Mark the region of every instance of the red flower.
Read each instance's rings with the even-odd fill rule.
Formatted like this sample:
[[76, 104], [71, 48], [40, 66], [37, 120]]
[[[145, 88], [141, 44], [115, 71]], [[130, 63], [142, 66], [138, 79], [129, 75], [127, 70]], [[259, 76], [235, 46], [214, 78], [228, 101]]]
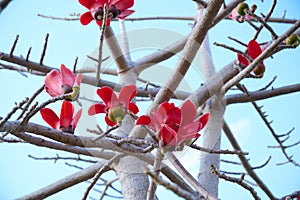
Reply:
[[[53, 97], [73, 92], [74, 88], [75, 87], [79, 87], [81, 82], [82, 76], [83, 75], [79, 74], [75, 77], [74, 73], [70, 70], [63, 64], [61, 64], [61, 67], [60, 72], [57, 70], [52, 70], [46, 75], [45, 82], [45, 89], [48, 94]], [[77, 93], [78, 94], [74, 96], [76, 96], [79, 94]]]
[[135, 114], [139, 111], [139, 110], [135, 103], [131, 102], [131, 101], [137, 93], [137, 89], [135, 85], [127, 85], [122, 88], [122, 89], [119, 94], [117, 98], [117, 96], [111, 88], [107, 87], [106, 86], [99, 89], [97, 91], [98, 96], [103, 100], [104, 104], [100, 103], [95, 104], [90, 107], [88, 111], [88, 115], [93, 115], [101, 113], [106, 113], [105, 122], [106, 120], [107, 125], [112, 126], [117, 125], [115, 124], [120, 123], [128, 112], [128, 110]]
[[[262, 50], [260, 46], [255, 40], [251, 40], [248, 44], [248, 49], [247, 53], [250, 58], [255, 59], [262, 53]], [[255, 67], [253, 71], [255, 74], [261, 77], [262, 77], [265, 71], [265, 67], [263, 63], [262, 61], [262, 63]], [[251, 63], [249, 60], [242, 55], [241, 54], [237, 54], [238, 58], [238, 60], [242, 65], [247, 66]]]
[[94, 18], [99, 26], [102, 26], [103, 14], [103, 9], [105, 4], [107, 5], [108, 9], [106, 24], [108, 27], [110, 24], [110, 19], [119, 18], [119, 19], [123, 19], [134, 12], [134, 10], [128, 10], [128, 8], [132, 7], [134, 4], [134, 0], [79, 0], [79, 3], [88, 9], [90, 11], [83, 13], [80, 17], [80, 21], [82, 25], [86, 25], [90, 23]]
[[61, 107], [60, 117], [58, 117], [54, 111], [48, 108], [44, 108], [40, 110], [40, 113], [44, 121], [48, 123], [52, 128], [73, 134], [82, 113], [82, 109], [80, 109], [73, 117], [74, 111], [74, 107], [72, 103], [68, 101], [64, 100]]
[[199, 138], [200, 136], [199, 131], [205, 126], [208, 121], [210, 115], [207, 113], [202, 116], [198, 119], [194, 120], [196, 116], [196, 108], [194, 104], [189, 100], [182, 105], [181, 109], [177, 107], [172, 103], [165, 102], [159, 105], [157, 111], [152, 111], [152, 116], [142, 116], [137, 119], [136, 125], [149, 125], [154, 131], [158, 132], [160, 138], [163, 142], [163, 146], [174, 147], [181, 144], [185, 141], [195, 138]]

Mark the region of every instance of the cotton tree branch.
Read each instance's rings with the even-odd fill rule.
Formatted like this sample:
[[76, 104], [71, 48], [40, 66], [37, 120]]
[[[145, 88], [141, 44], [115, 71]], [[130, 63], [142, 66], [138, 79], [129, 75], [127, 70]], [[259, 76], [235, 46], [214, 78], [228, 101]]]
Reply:
[[157, 95], [154, 101], [150, 107], [149, 110], [156, 108], [162, 102], [170, 99], [179, 84], [188, 70], [196, 54], [210, 27], [212, 22], [217, 14], [223, 1], [221, 0], [212, 0], [209, 4], [202, 17], [202, 18], [197, 21], [195, 26], [183, 49], [182, 55], [179, 59], [170, 78], [168, 79], [166, 84], [160, 91]]
[[[30, 123], [22, 127], [23, 131], [29, 132], [33, 132], [35, 134], [47, 137], [60, 142], [64, 142], [65, 144], [49, 141], [42, 138], [35, 137], [31, 135], [19, 132], [21, 122], [8, 122], [2, 127], [0, 127], [0, 132], [10, 132], [15, 136], [22, 139], [27, 142], [37, 146], [46, 147], [52, 149], [61, 150], [77, 154], [102, 158], [108, 160], [112, 158], [116, 153], [105, 151], [101, 151], [90, 148], [87, 148], [88, 146], [93, 147], [99, 147], [107, 150], [111, 149], [114, 151], [118, 151], [124, 153], [122, 149], [118, 148], [107, 140], [96, 141], [97, 145], [93, 142], [93, 138], [81, 137], [68, 134], [39, 125]], [[162, 165], [161, 169], [162, 173], [172, 181], [178, 184], [184, 189], [188, 191], [193, 192], [190, 186], [184, 182], [182, 178], [166, 165]], [[135, 156], [148, 163], [153, 165], [154, 161], [154, 156], [150, 154], [139, 154], [130, 152], [126, 152], [128, 155]], [[79, 145], [77, 146], [70, 146], [72, 145]]]
[[65, 157], [59, 156], [57, 153], [55, 157], [38, 157], [30, 155], [28, 155], [28, 157], [33, 159], [36, 160], [54, 160], [54, 164], [55, 163], [59, 160], [70, 160], [79, 161], [91, 163], [95, 163], [98, 161], [87, 159], [81, 158], [79, 154], [77, 157]]
[[257, 193], [254, 189], [254, 188], [250, 186], [243, 181], [243, 178], [240, 178], [240, 179], [227, 176], [225, 174], [221, 174], [221, 173], [217, 171], [216, 167], [212, 165], [211, 168], [213, 173], [217, 175], [220, 178], [230, 182], [236, 183], [244, 188], [250, 192], [255, 200], [259, 200], [262, 198], [258, 197]]
[[0, 15], [1, 13], [8, 5], [11, 1], [12, 0], [0, 0]]
[[94, 177], [95, 174], [104, 166], [102, 162], [97, 162], [97, 163], [80, 171], [65, 177], [61, 179], [56, 182], [49, 185], [31, 193], [27, 195], [17, 198], [18, 200], [33, 199], [43, 199], [61, 191], [77, 184], [88, 180]]
[[275, 40], [273, 41], [271, 45], [266, 48], [257, 58], [253, 60], [253, 62], [245, 68], [237, 75], [234, 77], [224, 85], [221, 89], [221, 91], [226, 91], [234, 85], [236, 84], [244, 78], [260, 63], [276, 49], [277, 46], [283, 42], [286, 38], [297, 30], [300, 26], [300, 20], [298, 20], [294, 25], [283, 34]]
[[264, 90], [249, 92], [247, 93], [228, 95], [225, 97], [225, 101], [227, 104], [228, 105], [236, 103], [245, 103], [261, 100], [278, 96], [292, 93], [300, 91], [300, 84], [292, 84], [294, 85], [285, 86], [277, 88], [273, 88], [268, 90]]
[[125, 57], [117, 40], [111, 27], [109, 25], [106, 29], [105, 34], [105, 40], [112, 54], [112, 56], [117, 65], [118, 71], [121, 72], [125, 71], [131, 68], [131, 63], [128, 63], [128, 61]]
[[124, 20], [119, 20], [120, 24], [120, 31], [121, 37], [122, 43], [121, 41], [122, 46], [122, 50], [124, 54], [124, 55], [129, 62], [132, 62], [130, 52], [129, 44], [127, 35], [126, 31], [125, 24]]
[[121, 154], [116, 154], [115, 156], [108, 161], [103, 165], [101, 167], [98, 171], [94, 176], [93, 180], [92, 181], [86, 190], [82, 199], [82, 200], [86, 200], [90, 191], [92, 188], [96, 183], [102, 174], [109, 170], [110, 166], [115, 162], [121, 157]]
[[151, 177], [157, 184], [159, 184], [172, 191], [179, 196], [185, 199], [192, 200], [196, 199], [196, 198], [193, 194], [182, 189], [178, 185], [172, 184], [166, 181], [165, 181], [158, 176], [157, 175], [155, 172], [151, 172], [150, 170], [147, 170], [145, 173]]
[[[128, 17], [124, 20], [126, 21], [130, 21], [135, 22], [133, 21], [138, 21], [167, 20], [189, 21], [193, 21], [195, 17], [191, 16], [151, 16], [149, 17]], [[235, 6], [236, 5], [245, 0], [239, 0], [232, 3], [233, 2], [228, 3], [226, 9], [223, 11], [227, 11], [223, 13], [219, 13], [220, 17], [216, 17], [216, 22], [223, 18], [233, 21], [230, 18], [226, 17]], [[50, 15], [38, 14], [37, 15], [37, 16], [48, 19], [56, 20], [71, 21], [79, 21], [79, 17], [59, 17]], [[298, 20], [296, 19], [288, 19], [280, 17], [273, 17], [268, 20], [268, 22], [275, 23], [293, 24]], [[117, 19], [113, 19], [110, 21], [117, 21]], [[79, 13], [78, 16], [80, 15]]]
[[247, 155], [250, 153], [246, 152], [238, 151], [222, 150], [218, 150], [210, 149], [195, 145], [196, 144], [193, 144], [188, 147], [201, 151], [211, 154], [225, 154], [229, 155], [227, 154], [233, 155], [237, 154], [237, 155], [241, 154], [243, 155]]
[[[276, 199], [275, 197], [269, 189], [265, 184], [259, 177], [255, 172], [244, 155], [238, 155], [239, 158], [243, 166], [249, 175], [258, 185], [266, 194], [270, 199]], [[229, 127], [227, 123], [224, 120], [223, 129], [223, 130], [225, 134], [229, 140], [234, 149], [237, 150], [241, 151], [241, 149], [239, 145]]]
[[166, 157], [169, 159], [172, 164], [183, 177], [199, 192], [205, 199], [210, 200], [218, 200], [218, 198], [213, 196], [207, 192], [193, 176], [185, 169], [173, 153], [169, 152], [167, 154], [166, 152]]
[[[1, 60], [23, 66], [30, 70], [35, 71], [39, 73], [45, 73], [42, 75], [44, 75], [49, 72], [53, 69], [57, 69], [57, 68], [41, 65], [35, 62], [29, 61], [21, 57], [15, 56], [10, 57], [9, 54], [3, 53], [5, 52], [0, 52], [0, 60]], [[99, 84], [96, 78], [91, 76], [83, 75], [82, 78], [82, 83], [83, 83], [94, 86], [108, 86], [115, 89], [115, 90], [119, 91], [122, 89], [122, 85], [116, 83], [101, 79]], [[158, 93], [159, 89], [160, 88], [149, 88], [146, 90], [143, 88], [138, 88], [138, 91], [137, 96], [145, 97], [154, 96]], [[182, 91], [176, 91], [172, 98], [175, 98], [184, 99], [190, 95], [190, 93]], [[80, 69], [76, 71], [80, 73]]]
[[142, 72], [144, 70], [152, 66], [170, 58], [171, 57], [175, 55], [182, 50], [187, 41], [187, 40], [190, 35], [186, 35], [188, 36], [185, 36], [179, 40], [173, 43], [168, 46], [161, 49], [159, 49], [153, 53], [143, 57], [134, 62], [135, 69], [138, 74]]

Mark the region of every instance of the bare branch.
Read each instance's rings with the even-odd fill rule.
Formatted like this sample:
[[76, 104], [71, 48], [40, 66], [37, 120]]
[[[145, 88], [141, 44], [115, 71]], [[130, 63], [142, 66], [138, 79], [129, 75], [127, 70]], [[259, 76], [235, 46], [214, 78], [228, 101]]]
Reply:
[[214, 166], [212, 164], [211, 168], [213, 173], [217, 175], [220, 178], [230, 182], [236, 183], [244, 188], [250, 192], [255, 200], [259, 200], [262, 198], [258, 197], [257, 192], [253, 189], [254, 188], [250, 186], [243, 181], [243, 175], [240, 179], [227, 176], [224, 174], [220, 174]]
[[269, 90], [261, 90], [252, 92], [248, 92], [248, 94], [245, 93], [241, 94], [227, 95], [225, 98], [227, 105], [237, 103], [245, 103], [261, 100], [278, 96], [292, 93], [300, 91], [300, 84], [295, 84], [293, 85], [285, 86], [277, 88], [273, 88]]
[[205, 199], [210, 200], [218, 200], [218, 198], [213, 196], [207, 192], [193, 176], [189, 173], [179, 161], [173, 153], [169, 152], [167, 154], [166, 152], [166, 157], [169, 159], [172, 164], [183, 177], [199, 192]]
[[198, 146], [194, 144], [190, 145], [191, 148], [196, 149], [200, 151], [206, 152], [212, 154], [232, 154], [236, 155], [234, 154], [240, 155], [238, 154], [247, 155], [250, 153], [240, 151], [236, 151], [224, 150], [218, 150], [210, 149]]
[[123, 156], [120, 154], [118, 154], [116, 155], [103, 165], [101, 167], [95, 175], [93, 179], [93, 180], [89, 186], [86, 190], [82, 199], [82, 200], [86, 200], [90, 191], [92, 188], [96, 183], [102, 174], [106, 172], [110, 167], [113, 163], [121, 157]]
[[148, 169], [147, 169], [145, 173], [151, 177], [157, 184], [159, 184], [172, 191], [179, 196], [185, 199], [192, 200], [197, 198], [192, 194], [189, 192], [184, 190], [180, 187], [178, 185], [172, 184], [168, 182], [165, 181], [159, 177], [158, 176], [156, 173], [152, 172]]
[[46, 52], [48, 43], [49, 33], [47, 33], [45, 39], [45, 41], [43, 49], [40, 60], [39, 64], [42, 65], [43, 65], [43, 61], [45, 57]]
[[[275, 197], [269, 189], [262, 181], [252, 168], [245, 156], [241, 155], [238, 155], [239, 159], [240, 159], [243, 166], [249, 175], [258, 185], [267, 195], [270, 199], [276, 199]], [[224, 120], [223, 130], [229, 140], [231, 144], [235, 150], [240, 150], [241, 152], [241, 149], [235, 138], [226, 122]]]
[[33, 159], [36, 160], [54, 160], [54, 164], [55, 163], [59, 160], [70, 160], [81, 161], [91, 163], [95, 163], [98, 161], [86, 159], [81, 158], [79, 154], [77, 157], [62, 157], [57, 154], [56, 155], [55, 157], [38, 157], [30, 155], [28, 155], [28, 157]]
[[103, 163], [99, 162], [91, 166], [73, 174], [63, 178], [59, 180], [58, 181], [38, 190], [22, 197], [18, 198], [18, 200], [33, 199], [43, 199], [63, 190], [77, 184], [85, 181], [91, 178], [96, 174], [98, 170], [104, 167]]

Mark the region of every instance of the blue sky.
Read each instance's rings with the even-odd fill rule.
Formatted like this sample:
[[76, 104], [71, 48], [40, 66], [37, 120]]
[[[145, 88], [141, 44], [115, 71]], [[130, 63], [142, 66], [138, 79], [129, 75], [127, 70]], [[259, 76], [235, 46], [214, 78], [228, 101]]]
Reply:
[[[84, 66], [87, 55], [94, 51], [97, 47], [99, 34], [99, 28], [93, 23], [84, 27], [77, 21], [55, 21], [38, 17], [37, 13], [56, 16], [66, 17], [71, 13], [81, 13], [86, 11], [76, 0], [47, 0], [39, 1], [35, 0], [21, 1], [14, 0], [0, 15], [0, 51], [8, 53], [16, 35], [20, 36], [14, 55], [26, 56], [27, 49], [32, 46], [31, 60], [38, 62], [42, 51], [45, 34], [50, 34], [48, 47], [44, 63], [50, 66], [59, 67], [62, 62], [69, 67], [73, 66], [75, 58], [79, 56], [78, 67]], [[228, 106], [225, 117], [237, 138], [243, 150], [250, 152], [250, 162], [253, 166], [262, 165], [270, 155], [272, 158], [268, 166], [257, 171], [263, 180], [274, 193], [278, 197], [294, 191], [300, 188], [299, 178], [300, 174], [299, 168], [294, 167], [290, 164], [276, 167], [276, 163], [285, 161], [281, 152], [277, 149], [268, 149], [267, 145], [276, 145], [276, 143], [258, 115], [250, 104], [238, 104]], [[56, 156], [56, 151], [40, 148], [25, 144], [0, 144], [0, 173], [1, 177], [0, 184], [1, 188], [0, 199], [13, 199], [38, 189], [77, 171], [77, 169], [64, 165], [65, 161], [59, 161], [55, 164], [51, 161], [36, 161], [27, 157], [28, 153], [37, 157]], [[188, 33], [190, 29], [188, 21], [165, 21], [148, 21], [126, 22], [126, 29], [130, 32], [129, 36], [140, 43], [131, 42], [134, 58], [138, 57], [157, 48], [166, 46], [173, 38], [178, 38], [182, 35]], [[278, 87], [291, 84], [299, 83], [299, 66], [300, 60], [299, 49], [279, 52], [274, 58], [265, 60], [267, 70], [263, 79], [257, 80], [243, 80], [249, 90], [255, 90], [264, 86], [277, 74], [277, 79], [273, 86]], [[290, 143], [299, 139], [299, 94], [291, 94], [258, 102], [269, 115], [269, 119], [274, 121], [272, 125], [277, 132], [283, 133], [295, 127]], [[29, 75], [28, 79], [16, 72], [0, 70], [0, 90], [2, 94], [0, 98], [0, 116], [5, 116], [17, 102], [34, 93], [43, 83], [43, 78]], [[157, 0], [136, 0], [134, 7], [136, 11], [131, 17], [156, 16], [194, 16], [194, 3], [190, 1], [170, 0], [161, 1]], [[230, 21], [224, 21], [210, 31], [210, 43], [219, 42], [234, 46], [243, 50], [243, 48], [229, 40], [228, 35], [237, 38], [247, 43], [255, 32], [245, 24], [240, 24]], [[250, 193], [233, 184], [221, 181], [220, 188], [220, 199], [251, 199]], [[300, 19], [300, 14], [298, 10], [300, 3], [296, 0], [279, 1], [273, 16], [281, 17], [284, 11], [287, 10], [286, 17]], [[232, 60], [236, 58], [235, 54], [219, 47], [212, 46], [212, 52], [217, 69], [221, 68]], [[84, 183], [49, 197], [49, 199], [80, 199], [88, 184]], [[196, 62], [189, 73], [185, 81], [188, 86], [195, 89], [195, 80], [201, 80], [202, 75], [197, 72], [198, 66]], [[192, 173], [196, 176], [199, 162], [192, 163], [193, 156], [199, 156], [196, 152], [188, 151], [183, 159]], [[176, 63], [176, 59], [161, 63], [155, 70], [159, 69], [166, 73], [170, 72]], [[248, 1], [249, 3], [256, 2], [258, 6], [258, 13], [268, 11], [272, 1], [265, 0], [263, 4], [259, 1]], [[271, 24], [278, 34], [283, 33], [291, 25]], [[300, 163], [299, 147], [287, 151]], [[221, 166], [228, 171], [241, 171], [241, 168], [222, 163]], [[264, 30], [258, 39], [259, 42], [270, 39], [270, 34]], [[222, 148], [232, 148], [224, 136], [222, 142]], [[119, 32], [119, 26], [115, 21], [111, 26], [117, 35]], [[33, 118], [34, 122], [45, 124], [38, 115]], [[160, 33], [160, 38], [151, 34], [146, 30], [153, 30]], [[48, 98], [45, 93], [39, 97], [40, 102]], [[158, 38], [151, 44], [146, 43], [151, 37]], [[69, 161], [69, 163], [77, 164], [83, 167], [88, 164]], [[158, 188], [166, 195], [173, 195], [160, 187]], [[264, 193], [257, 189], [261, 198], [266, 199]], [[68, 153], [58, 152], [62, 156], [70, 156]], [[239, 161], [234, 157], [223, 157], [227, 159]], [[147, 77], [152, 76], [150, 71], [143, 75]]]

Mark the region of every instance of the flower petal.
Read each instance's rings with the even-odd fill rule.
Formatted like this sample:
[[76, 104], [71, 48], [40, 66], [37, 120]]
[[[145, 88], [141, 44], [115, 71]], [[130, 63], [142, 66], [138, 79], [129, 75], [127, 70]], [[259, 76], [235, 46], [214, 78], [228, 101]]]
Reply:
[[72, 122], [71, 123], [73, 131], [74, 129], [75, 131], [75, 129], [80, 118], [82, 113], [82, 109], [80, 109], [75, 115], [73, 118]]
[[98, 95], [108, 107], [112, 107], [116, 105], [117, 97], [113, 90], [109, 87], [105, 86], [97, 90], [97, 93]]
[[161, 120], [160, 123], [164, 123], [166, 121], [167, 115], [168, 110], [169, 110], [174, 107], [175, 107], [173, 103], [164, 102], [160, 104], [157, 109], [157, 113], [161, 116]]
[[68, 128], [71, 124], [74, 112], [74, 108], [72, 103], [68, 101], [64, 100], [61, 107], [60, 120], [60, 126], [62, 126], [66, 128]]
[[197, 132], [201, 130], [201, 129], [205, 127], [206, 123], [207, 124], [210, 117], [210, 113], [207, 113], [203, 115], [199, 118], [199, 120], [197, 121], [201, 122], [201, 127], [198, 127], [198, 131]]
[[95, 0], [79, 0], [79, 2], [80, 4], [88, 9], [90, 9], [93, 5], [95, 2]]
[[178, 144], [180, 144], [185, 141], [190, 140], [195, 138], [199, 138], [201, 135], [197, 132], [189, 133], [184, 129], [179, 129], [177, 133], [178, 140]]
[[248, 55], [253, 59], [257, 58], [262, 52], [262, 51], [259, 44], [254, 40], [251, 40], [248, 44]]
[[84, 13], [80, 16], [80, 21], [82, 25], [86, 25], [90, 23], [94, 18], [91, 14], [91, 12], [89, 11]]
[[178, 143], [177, 133], [170, 127], [166, 125], [160, 130], [161, 135], [161, 139], [163, 140], [165, 146], [169, 145], [170, 146], [176, 146]]
[[105, 120], [106, 124], [109, 126], [114, 126], [118, 123], [111, 121], [106, 115]]
[[187, 124], [192, 123], [195, 118], [197, 114], [196, 108], [194, 104], [189, 100], [185, 101], [181, 107], [181, 124], [179, 125], [184, 126]]
[[77, 74], [75, 81], [74, 86], [80, 86], [82, 78], [82, 74]]
[[61, 75], [63, 84], [66, 84], [72, 87], [73, 87], [75, 81], [75, 77], [74, 73], [63, 64], [61, 64]]
[[60, 126], [59, 119], [55, 112], [52, 110], [48, 108], [42, 108], [40, 111], [40, 113], [44, 121], [47, 123], [53, 128], [58, 130]]
[[126, 10], [122, 11], [120, 15], [118, 17], [119, 19], [123, 19], [135, 12], [134, 10]]
[[62, 81], [60, 73], [56, 70], [52, 70], [46, 75], [45, 82], [45, 89], [48, 94], [52, 97], [54, 97], [62, 94], [61, 85], [62, 85]]
[[96, 20], [96, 23], [100, 26], [102, 26], [103, 22], [102, 24], [102, 20], [100, 21]]
[[137, 114], [139, 111], [139, 109], [135, 103], [131, 102], [130, 101], [128, 108], [128, 110], [135, 114]]
[[139, 117], [136, 122], [136, 125], [149, 125], [151, 122], [151, 117], [146, 115], [143, 115]]
[[237, 55], [239, 63], [240, 63], [245, 66], [248, 66], [250, 63], [247, 58], [246, 58], [242, 55], [238, 53]]
[[165, 123], [162, 115], [159, 115], [161, 114], [155, 111], [152, 112], [153, 116], [152, 119], [153, 129], [156, 131], [160, 131], [162, 129], [162, 125]]
[[171, 123], [169, 124], [175, 124], [179, 125], [181, 121], [181, 110], [177, 107], [175, 107], [167, 113], [167, 117], [165, 123], [167, 124]]
[[106, 113], [107, 111], [107, 106], [103, 104], [97, 103], [99, 104], [93, 104], [93, 105], [89, 107], [88, 111], [88, 115], [93, 115], [101, 113]]
[[112, 5], [112, 4], [116, 6], [116, 8], [122, 11], [127, 9], [133, 6], [134, 4], [134, 0], [112, 0], [110, 4]]
[[122, 104], [124, 107], [128, 108], [129, 102], [133, 99], [137, 92], [137, 89], [135, 85], [131, 84], [132, 85], [127, 85], [122, 88], [119, 94], [118, 98], [118, 102]]

